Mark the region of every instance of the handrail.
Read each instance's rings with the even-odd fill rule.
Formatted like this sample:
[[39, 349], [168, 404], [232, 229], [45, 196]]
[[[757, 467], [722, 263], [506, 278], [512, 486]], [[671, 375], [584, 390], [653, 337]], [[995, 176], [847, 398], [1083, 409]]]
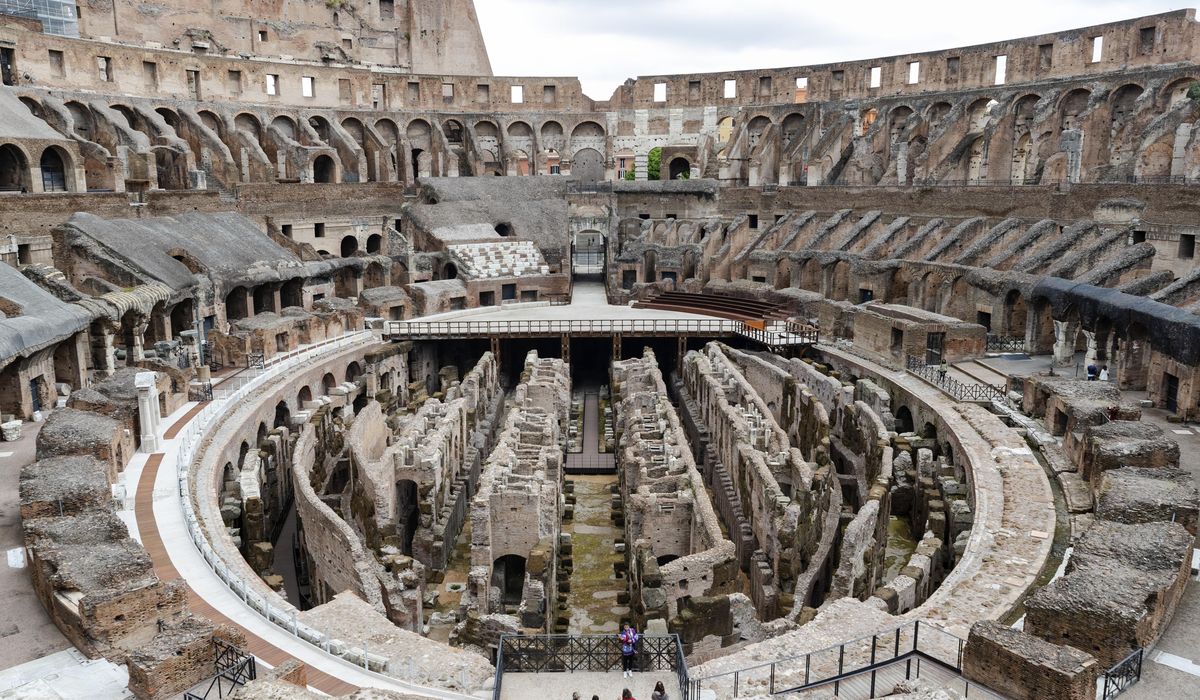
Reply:
[[[621, 643], [616, 635], [573, 635], [557, 634], [535, 635], [517, 635], [505, 634], [500, 637], [497, 654], [496, 677], [493, 693], [494, 700], [500, 700], [503, 675], [507, 673], [549, 673], [582, 671], [599, 672], [610, 672], [620, 665], [622, 654]], [[698, 697], [692, 694], [682, 643], [677, 634], [643, 635], [639, 637], [635, 665], [638, 671], [672, 671], [676, 674], [683, 700], [691, 700]]]
[[[916, 620], [883, 630], [875, 634], [854, 639], [811, 652], [781, 658], [766, 662], [690, 680], [692, 699], [699, 698], [704, 685], [720, 679], [731, 679], [733, 688], [733, 697], [737, 697], [743, 678], [756, 672], [765, 672], [769, 695], [791, 693], [837, 681], [903, 658], [919, 653], [957, 671], [961, 671], [964, 640], [929, 623]], [[780, 688], [778, 674], [780, 667], [799, 666], [801, 662], [804, 669], [804, 682], [796, 687]], [[848, 647], [856, 647], [870, 642], [870, 662], [860, 666], [846, 667], [846, 651]], [[938, 658], [928, 638], [932, 632], [953, 642], [954, 662]], [[833, 675], [813, 677], [813, 672], [820, 673], [820, 669], [814, 669], [813, 659], [820, 661], [823, 656], [832, 658], [834, 651], [837, 657], [837, 671]], [[877, 653], [881, 648], [886, 654], [890, 646], [891, 655], [880, 658]], [[925, 635], [924, 650], [922, 646], [922, 631]], [[911, 633], [911, 639], [905, 639], [906, 633]]]
[[946, 371], [935, 365], [930, 365], [918, 358], [911, 355], [906, 355], [906, 367], [907, 371], [932, 384], [946, 393], [959, 402], [985, 402], [995, 400], [1003, 400], [1006, 396], [1006, 389], [1001, 386], [982, 383], [968, 383], [962, 382], [948, 375]]
[[1112, 700], [1140, 680], [1145, 648], [1139, 648], [1128, 655], [1104, 673], [1103, 690], [1099, 700]]

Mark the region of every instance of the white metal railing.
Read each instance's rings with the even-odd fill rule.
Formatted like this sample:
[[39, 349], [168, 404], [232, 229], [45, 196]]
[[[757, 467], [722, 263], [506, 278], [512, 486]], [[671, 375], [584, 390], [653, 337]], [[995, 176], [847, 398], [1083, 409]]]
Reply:
[[[332, 635], [299, 622], [295, 610], [272, 605], [269, 596], [262, 594], [225, 563], [205, 536], [192, 503], [189, 479], [191, 466], [201, 440], [207, 432], [217, 425], [221, 416], [248, 396], [251, 392], [302, 363], [312, 362], [315, 358], [379, 339], [372, 331], [358, 331], [303, 347], [274, 357], [252, 375], [246, 374], [224, 380], [213, 389], [213, 399], [174, 439], [178, 441], [177, 456], [177, 490], [190, 538], [208, 566], [226, 586], [252, 610], [282, 630], [323, 651], [360, 666], [367, 671], [383, 673], [398, 680], [406, 676], [408, 684], [415, 675], [413, 660], [408, 660], [405, 669], [395, 669], [387, 657], [371, 653], [367, 648], [353, 647], [337, 639]], [[416, 691], [442, 698], [467, 698], [464, 694], [434, 689], [415, 687]], [[463, 689], [467, 688], [466, 670], [462, 670], [460, 679]]]
[[467, 337], [547, 335], [626, 334], [702, 335], [717, 336], [741, 335], [769, 346], [800, 345], [818, 343], [819, 335], [816, 328], [792, 322], [771, 322], [759, 328], [741, 321], [718, 319], [596, 319], [592, 320], [514, 320], [498, 321], [476, 320], [414, 321], [389, 321], [386, 326], [388, 335], [393, 339], [449, 339]]

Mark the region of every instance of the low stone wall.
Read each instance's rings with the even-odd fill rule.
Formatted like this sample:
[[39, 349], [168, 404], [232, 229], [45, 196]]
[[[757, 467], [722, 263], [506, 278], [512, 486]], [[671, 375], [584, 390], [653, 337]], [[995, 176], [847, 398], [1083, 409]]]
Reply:
[[1102, 670], [1095, 657], [1071, 647], [1052, 644], [1017, 630], [987, 620], [973, 625], [963, 651], [962, 672], [966, 678], [1014, 700], [1041, 700], [1048, 697], [1057, 700], [1094, 700], [1096, 696], [1096, 680]]

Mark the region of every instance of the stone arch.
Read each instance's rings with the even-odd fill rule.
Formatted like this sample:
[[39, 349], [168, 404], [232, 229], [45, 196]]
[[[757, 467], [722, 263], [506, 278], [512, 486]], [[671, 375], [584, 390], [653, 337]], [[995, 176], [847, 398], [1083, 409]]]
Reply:
[[717, 126], [717, 139], [718, 143], [727, 143], [732, 138], [732, 134], [735, 128], [736, 122], [732, 116], [727, 116], [718, 121]]
[[341, 257], [346, 258], [354, 257], [359, 249], [359, 243], [357, 237], [353, 235], [348, 235], [343, 237], [340, 244], [340, 251]]
[[282, 308], [297, 307], [303, 308], [303, 294], [304, 278], [296, 277], [287, 281], [281, 286], [280, 295], [280, 303]]
[[367, 238], [366, 252], [369, 254], [382, 254], [383, 238], [381, 234], [372, 234]]
[[298, 135], [296, 123], [290, 116], [284, 115], [280, 115], [272, 119], [271, 126], [292, 141], [298, 141]]
[[677, 156], [670, 161], [668, 171], [670, 180], [690, 179], [691, 168], [691, 164], [687, 158], [683, 156]]
[[573, 129], [571, 135], [572, 139], [581, 138], [603, 138], [606, 132], [602, 126], [594, 121], [589, 120], [580, 123]]
[[9, 191], [29, 192], [31, 188], [31, 173], [29, 165], [30, 160], [24, 149], [17, 145], [9, 143], [0, 146], [0, 190]]
[[244, 112], [237, 115], [234, 120], [235, 128], [253, 137], [256, 142], [262, 143], [262, 126], [258, 117], [250, 113]]
[[895, 107], [890, 111], [888, 119], [889, 137], [892, 142], [898, 140], [909, 118], [913, 115], [914, 111], [910, 106], [901, 104]]
[[783, 119], [781, 128], [784, 147], [788, 146], [803, 134], [806, 126], [805, 116], [800, 113], [793, 113], [788, 115]]
[[1078, 117], [1086, 110], [1092, 94], [1088, 89], [1078, 88], [1068, 92], [1059, 102], [1059, 109], [1060, 129], [1065, 130], [1079, 128]]
[[39, 163], [41, 174], [43, 192], [59, 192], [78, 191], [72, 159], [70, 154], [64, 149], [54, 144], [45, 148], [41, 155]]
[[339, 385], [335, 377], [332, 373], [325, 373], [322, 378], [322, 387], [325, 395], [328, 395]]
[[1169, 108], [1187, 99], [1188, 92], [1193, 85], [1200, 84], [1200, 79], [1189, 76], [1169, 82], [1163, 87], [1159, 93], [1157, 101], [1162, 108]]
[[360, 364], [356, 361], [352, 361], [347, 366], [345, 373], [345, 378], [346, 382], [355, 382], [362, 374], [362, 370]]
[[943, 101], [937, 101], [930, 105], [925, 114], [925, 121], [934, 129], [940, 127], [946, 117], [952, 110], [952, 106], [949, 102]]
[[1003, 332], [1006, 337], [1024, 337], [1028, 323], [1028, 308], [1025, 300], [1019, 289], [1012, 289], [1006, 295], [1004, 301], [1004, 319]]
[[574, 154], [571, 165], [571, 176], [577, 179], [591, 181], [599, 181], [605, 179], [604, 156], [594, 148], [583, 148]]
[[277, 403], [275, 410], [275, 415], [272, 428], [290, 427], [291, 415], [291, 411], [286, 401], [282, 400]]
[[511, 123], [506, 130], [509, 137], [516, 138], [531, 138], [533, 135], [533, 131], [530, 125], [523, 121], [518, 120]]
[[515, 554], [507, 554], [493, 561], [492, 586], [499, 590], [501, 605], [515, 605], [520, 604], [523, 594], [523, 590], [526, 573], [526, 562], [525, 558]]
[[901, 434], [908, 433], [915, 433], [914, 421], [912, 413], [907, 406], [902, 406], [897, 410], [896, 417], [896, 431]]
[[225, 298], [225, 314], [227, 321], [231, 322], [249, 317], [248, 296], [246, 288], [238, 285], [228, 292]]
[[763, 135], [772, 123], [769, 117], [762, 114], [751, 119], [747, 126], [747, 137], [750, 148], [753, 149], [757, 146]]
[[313, 401], [313, 397], [311, 388], [305, 384], [298, 391], [296, 399], [296, 405], [299, 410], [303, 410], [305, 406]]
[[337, 182], [337, 165], [335, 160], [330, 156], [326, 154], [320, 154], [315, 157], [312, 163], [313, 183], [333, 183]]

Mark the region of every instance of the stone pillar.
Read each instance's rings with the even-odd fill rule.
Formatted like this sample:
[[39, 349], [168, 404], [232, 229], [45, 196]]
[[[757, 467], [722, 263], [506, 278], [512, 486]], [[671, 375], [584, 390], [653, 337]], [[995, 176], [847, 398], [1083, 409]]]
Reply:
[[98, 377], [107, 377], [112, 375], [115, 370], [115, 353], [114, 342], [116, 329], [109, 323], [101, 322], [93, 325], [91, 332], [92, 355], [94, 369]]
[[1085, 355], [1084, 364], [1085, 367], [1091, 364], [1097, 364], [1099, 367], [1099, 356], [1100, 354], [1097, 342], [1096, 333], [1084, 330], [1083, 331], [1087, 341], [1087, 350]]
[[135, 386], [138, 392], [138, 402], [139, 428], [141, 436], [141, 451], [148, 453], [158, 452], [160, 444], [159, 435], [161, 418], [156, 380], [158, 374], [154, 372], [138, 372], [135, 378]]
[[1054, 326], [1055, 340], [1053, 349], [1054, 359], [1054, 364], [1058, 366], [1069, 366], [1074, 363], [1075, 347], [1075, 341], [1079, 326], [1078, 322], [1064, 321], [1053, 321]]

